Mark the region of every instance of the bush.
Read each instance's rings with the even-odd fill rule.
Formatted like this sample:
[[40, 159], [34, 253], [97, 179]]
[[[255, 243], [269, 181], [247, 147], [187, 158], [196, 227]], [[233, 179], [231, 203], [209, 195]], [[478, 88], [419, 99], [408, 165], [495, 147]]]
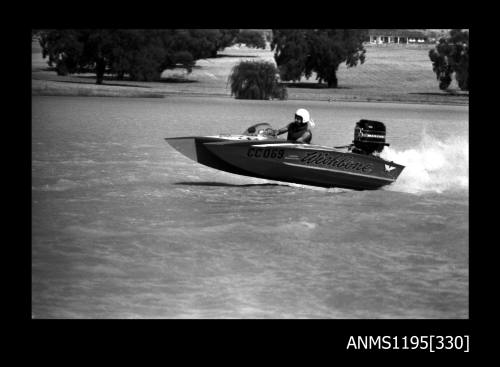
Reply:
[[287, 98], [287, 92], [285, 87], [279, 84], [279, 71], [273, 63], [264, 61], [243, 61], [234, 66], [229, 76], [228, 80], [231, 86], [231, 95], [234, 95], [236, 99], [254, 99], [267, 100], [276, 98], [282, 100]]

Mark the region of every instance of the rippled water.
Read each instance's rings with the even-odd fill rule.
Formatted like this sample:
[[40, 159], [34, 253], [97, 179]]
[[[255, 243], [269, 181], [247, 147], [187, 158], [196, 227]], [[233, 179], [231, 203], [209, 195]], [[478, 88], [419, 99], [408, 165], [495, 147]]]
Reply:
[[[468, 107], [386, 104], [279, 101], [239, 101], [227, 98], [176, 97], [161, 99], [140, 99], [57, 97], [32, 97], [32, 315], [37, 318], [435, 318], [469, 318], [468, 235]], [[248, 125], [267, 121], [277, 127], [286, 125], [297, 107], [309, 108], [316, 123], [313, 143], [337, 146], [351, 142], [355, 122], [364, 117], [386, 122], [390, 146], [384, 153], [385, 157], [407, 166], [394, 186], [375, 191], [357, 191], [318, 188], [250, 178], [217, 171], [188, 160], [165, 143], [164, 137], [242, 132]]]

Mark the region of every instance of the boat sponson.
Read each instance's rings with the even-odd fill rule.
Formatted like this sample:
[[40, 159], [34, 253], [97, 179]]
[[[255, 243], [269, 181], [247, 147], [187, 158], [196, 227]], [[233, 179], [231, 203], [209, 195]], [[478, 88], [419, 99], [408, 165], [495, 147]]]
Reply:
[[224, 139], [215, 137], [204, 137], [197, 136], [193, 137], [188, 137], [166, 138], [165, 139], [172, 147], [185, 156], [194, 161], [212, 168], [236, 174], [243, 175], [252, 176], [252, 173], [248, 172], [229, 163], [215, 155], [204, 145], [207, 143], [215, 143], [228, 142]]

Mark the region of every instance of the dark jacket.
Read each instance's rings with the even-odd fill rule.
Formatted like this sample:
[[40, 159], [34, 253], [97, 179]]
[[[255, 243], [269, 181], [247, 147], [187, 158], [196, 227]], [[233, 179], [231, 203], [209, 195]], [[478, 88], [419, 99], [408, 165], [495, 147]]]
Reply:
[[293, 141], [299, 143], [305, 143], [309, 144], [312, 138], [312, 134], [307, 123], [305, 124], [298, 124], [293, 122], [284, 127], [277, 130], [277, 135], [280, 135], [288, 131], [287, 140]]

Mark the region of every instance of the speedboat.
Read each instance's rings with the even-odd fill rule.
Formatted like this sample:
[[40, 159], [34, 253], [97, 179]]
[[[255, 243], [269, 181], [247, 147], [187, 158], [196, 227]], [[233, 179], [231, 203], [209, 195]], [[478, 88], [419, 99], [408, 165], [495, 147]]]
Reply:
[[353, 143], [345, 146], [331, 147], [319, 145], [297, 143], [278, 138], [275, 131], [269, 123], [262, 123], [251, 126], [241, 134], [234, 135], [224, 134], [209, 136], [197, 136], [165, 138], [168, 143], [179, 152], [196, 162], [216, 169], [235, 174], [271, 180], [323, 187], [335, 187], [359, 190], [372, 190], [395, 182], [405, 166], [383, 159], [379, 156], [384, 147], [388, 145], [385, 141], [386, 129], [382, 122], [370, 120], [360, 120], [355, 126]]

